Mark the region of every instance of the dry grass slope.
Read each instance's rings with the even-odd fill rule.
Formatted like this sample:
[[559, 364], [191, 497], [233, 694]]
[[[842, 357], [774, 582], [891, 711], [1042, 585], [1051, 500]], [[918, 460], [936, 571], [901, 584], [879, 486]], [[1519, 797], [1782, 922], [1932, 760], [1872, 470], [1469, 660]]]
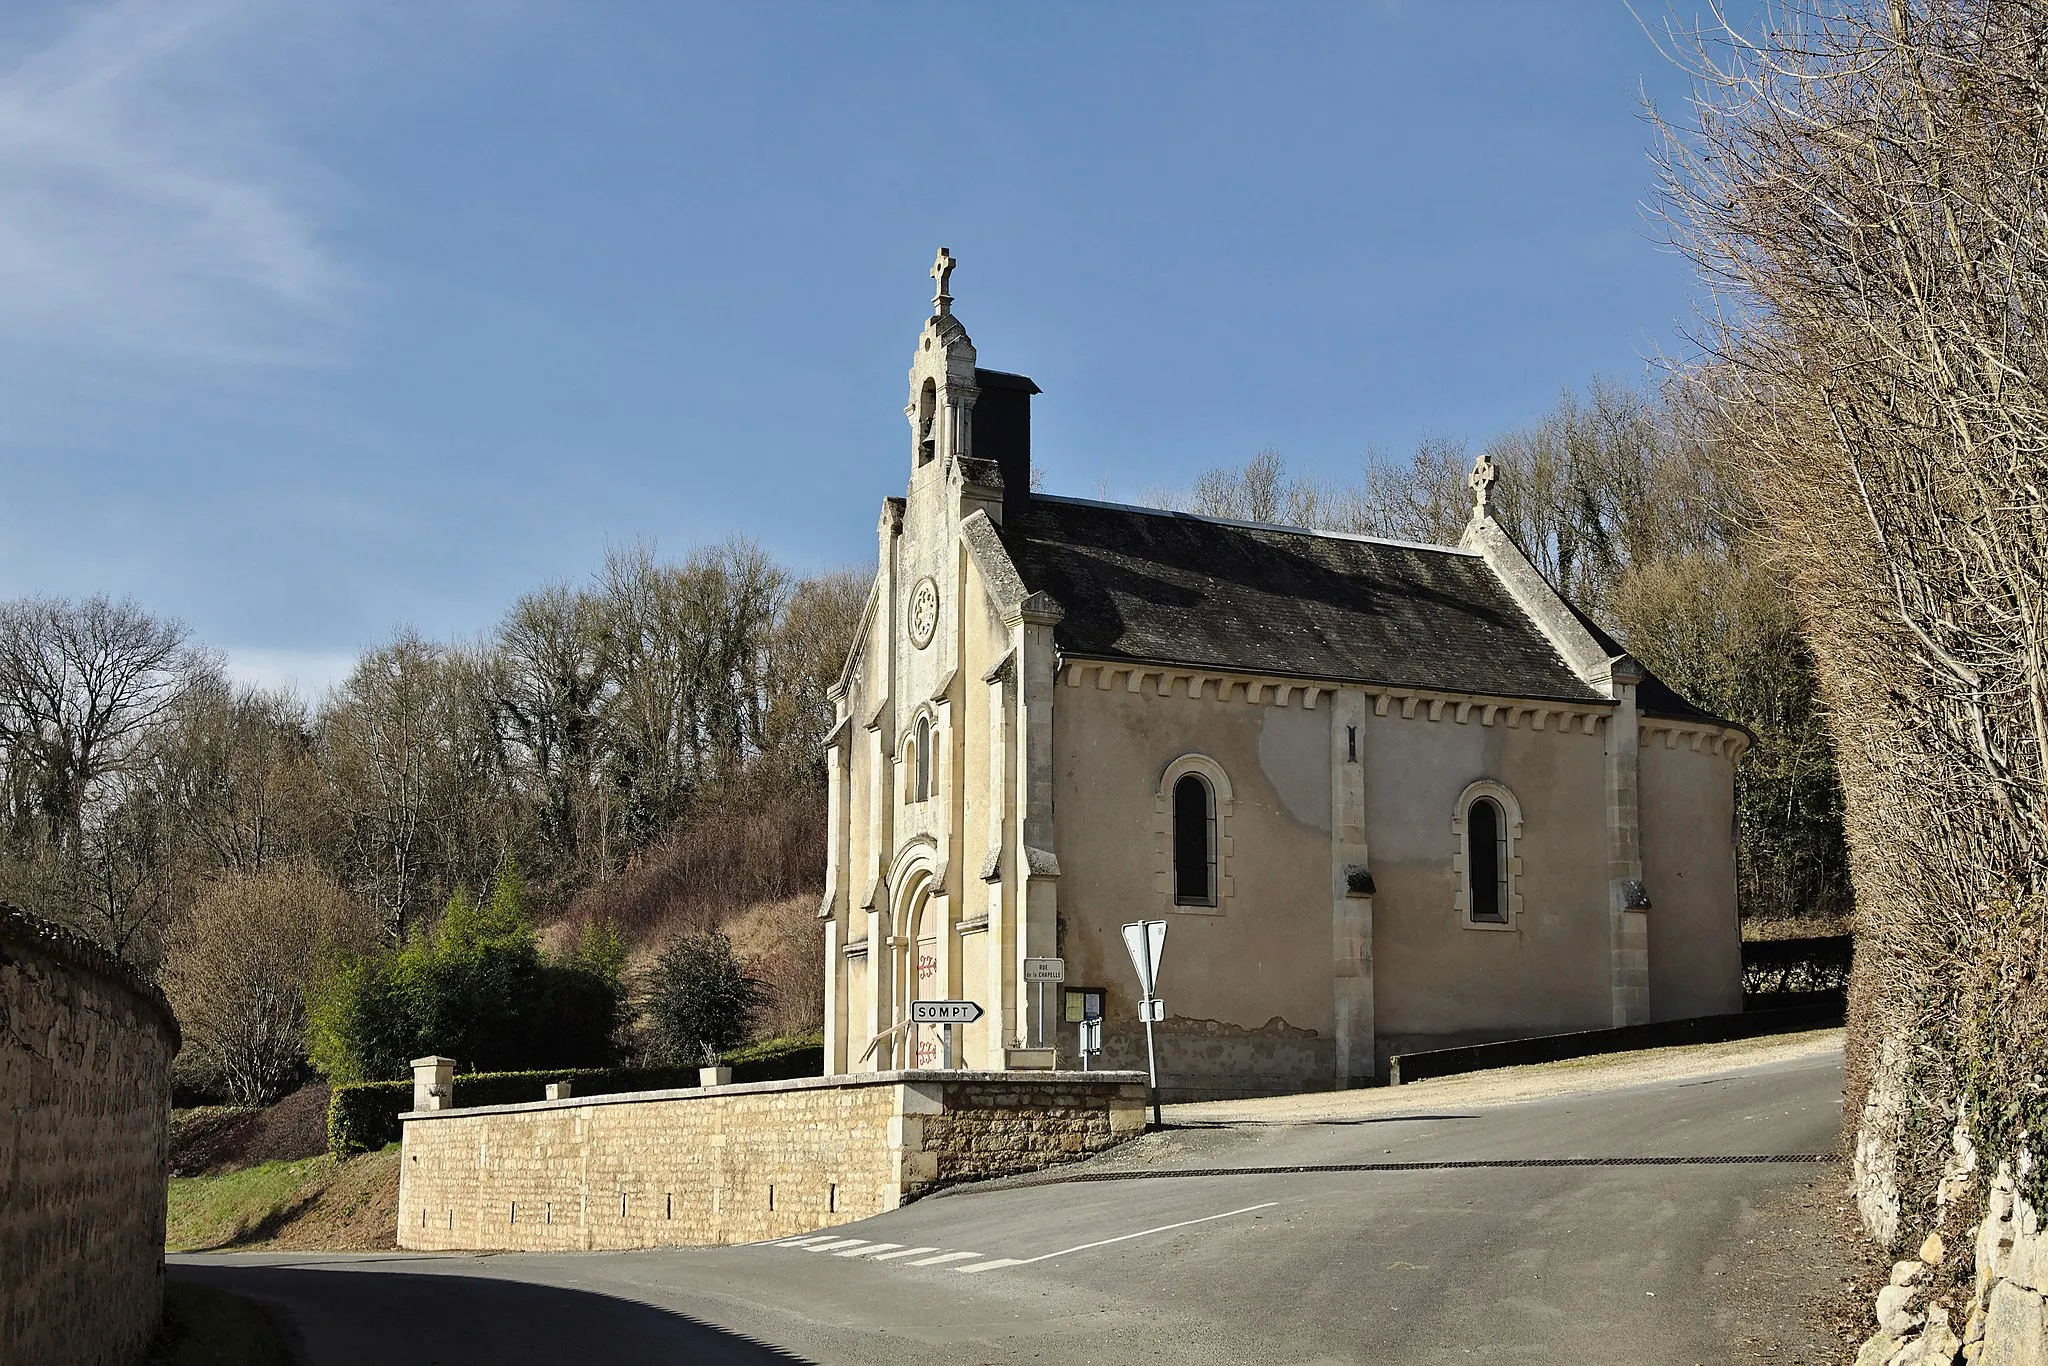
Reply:
[[172, 1251], [269, 1248], [274, 1249], [378, 1250], [395, 1247], [400, 1152], [396, 1147], [343, 1160], [323, 1156], [292, 1161], [268, 1162], [230, 1172], [171, 1180], [166, 1245]]

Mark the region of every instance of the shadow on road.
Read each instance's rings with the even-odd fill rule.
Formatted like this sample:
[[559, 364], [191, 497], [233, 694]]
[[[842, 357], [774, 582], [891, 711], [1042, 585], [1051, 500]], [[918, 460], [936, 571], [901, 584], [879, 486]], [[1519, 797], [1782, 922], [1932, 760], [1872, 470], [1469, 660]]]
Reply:
[[1479, 1119], [1482, 1115], [1465, 1113], [1419, 1113], [1347, 1118], [1333, 1117], [1267, 1120], [1255, 1119], [1191, 1119], [1168, 1122], [1149, 1131], [1158, 1132], [1178, 1130], [1224, 1130], [1266, 1128], [1300, 1129]]
[[267, 1303], [282, 1311], [303, 1366], [356, 1366], [367, 1361], [399, 1366], [574, 1366], [599, 1361], [611, 1366], [674, 1366], [678, 1363], [805, 1363], [805, 1359], [741, 1334], [641, 1302], [585, 1291], [483, 1276], [386, 1271], [374, 1260], [309, 1266], [170, 1265], [168, 1275]]

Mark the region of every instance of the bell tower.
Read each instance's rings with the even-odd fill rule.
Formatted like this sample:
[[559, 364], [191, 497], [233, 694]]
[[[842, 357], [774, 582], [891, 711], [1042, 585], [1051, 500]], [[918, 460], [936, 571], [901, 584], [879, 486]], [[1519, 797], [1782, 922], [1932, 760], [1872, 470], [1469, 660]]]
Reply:
[[930, 273], [936, 284], [931, 313], [920, 335], [918, 349], [909, 372], [909, 401], [905, 410], [912, 432], [912, 488], [929, 479], [945, 479], [959, 458], [972, 455], [973, 409], [980, 392], [976, 379], [976, 351], [966, 329], [952, 313], [951, 276], [958, 263], [946, 248], [940, 247]]

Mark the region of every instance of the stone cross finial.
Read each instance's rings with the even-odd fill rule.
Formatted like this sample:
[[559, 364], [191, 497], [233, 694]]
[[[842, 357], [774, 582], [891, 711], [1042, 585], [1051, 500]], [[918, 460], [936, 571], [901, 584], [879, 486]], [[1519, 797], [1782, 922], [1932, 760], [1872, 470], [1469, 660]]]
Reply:
[[1498, 468], [1488, 453], [1482, 452], [1476, 459], [1468, 481], [1474, 496], [1473, 515], [1475, 519], [1491, 515], [1490, 499], [1491, 489], [1498, 478]]
[[952, 297], [949, 291], [950, 277], [958, 262], [945, 247], [940, 247], [930, 273], [936, 283], [936, 291], [933, 301], [934, 312], [943, 315], [949, 313]]

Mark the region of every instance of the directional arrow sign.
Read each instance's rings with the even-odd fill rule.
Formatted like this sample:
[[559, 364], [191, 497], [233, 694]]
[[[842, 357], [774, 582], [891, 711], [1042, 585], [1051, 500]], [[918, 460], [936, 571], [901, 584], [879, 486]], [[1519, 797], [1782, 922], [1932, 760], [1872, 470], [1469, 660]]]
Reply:
[[910, 1004], [910, 1022], [916, 1024], [970, 1024], [980, 1019], [985, 1012], [979, 1004], [969, 1001], [915, 1001]]
[[1156, 995], [1157, 973], [1168, 926], [1166, 921], [1156, 920], [1130, 923], [1122, 925], [1122, 934], [1139, 980], [1143, 997], [1150, 998]]

